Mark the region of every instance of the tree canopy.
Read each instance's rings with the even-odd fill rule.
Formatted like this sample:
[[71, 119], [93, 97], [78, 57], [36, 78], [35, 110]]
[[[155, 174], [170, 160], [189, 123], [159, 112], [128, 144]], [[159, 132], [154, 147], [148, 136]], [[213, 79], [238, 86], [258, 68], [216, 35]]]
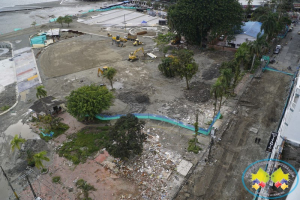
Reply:
[[132, 114], [128, 114], [125, 116], [123, 116], [118, 119], [116, 123], [112, 128], [109, 133], [109, 139], [110, 141], [107, 147], [108, 152], [115, 157], [117, 157], [123, 159], [129, 158], [131, 154], [132, 155], [140, 154], [143, 150], [143, 142], [146, 138], [145, 134], [142, 131], [143, 128], [145, 123], [143, 121], [139, 121], [139, 119]]
[[67, 98], [66, 96], [67, 102], [67, 104], [68, 112], [73, 116], [80, 120], [82, 120], [87, 117], [88, 119], [92, 119], [97, 114], [101, 113], [102, 111], [107, 109], [112, 105], [112, 101], [114, 97], [112, 93], [105, 87], [98, 86], [94, 85], [89, 85], [91, 86], [84, 86], [73, 91], [71, 93]]
[[36, 96], [39, 100], [40, 99], [43, 98], [47, 96], [47, 91], [45, 90], [43, 85], [39, 85], [41, 86], [37, 86], [36, 91], [37, 89]]
[[217, 37], [221, 35], [229, 36], [234, 34], [234, 29], [240, 29], [242, 24], [243, 16], [243, 10], [241, 6], [238, 1], [234, 0], [179, 0], [175, 5], [171, 6], [168, 10], [168, 21], [170, 28], [174, 30], [179, 34], [183, 36], [191, 43], [197, 44], [201, 44], [202, 40], [208, 35], [209, 31], [211, 33], [209, 34]]
[[112, 84], [113, 79], [117, 72], [118, 71], [114, 68], [110, 67], [109, 66], [105, 72], [104, 70], [103, 76], [109, 80], [112, 88], [113, 90], [113, 82]]
[[15, 135], [10, 144], [11, 144], [12, 151], [16, 150], [14, 149], [16, 148], [20, 150], [20, 146], [21, 144], [26, 142], [26, 140], [22, 138], [21, 138], [17, 135]]
[[197, 73], [198, 69], [198, 65], [195, 62], [193, 56], [193, 51], [184, 49], [182, 49], [176, 52], [178, 59], [177, 73], [181, 78], [185, 78], [186, 79], [187, 89], [189, 89], [189, 82], [193, 76]]
[[43, 160], [47, 161], [51, 160], [47, 157], [46, 156], [47, 152], [46, 151], [42, 151], [33, 155], [33, 159], [35, 163], [35, 166], [39, 169], [41, 167], [43, 168], [44, 166], [42, 162]]
[[67, 25], [68, 23], [68, 28], [69, 26], [69, 24], [73, 21], [71, 16], [66, 15], [63, 19], [63, 20]]

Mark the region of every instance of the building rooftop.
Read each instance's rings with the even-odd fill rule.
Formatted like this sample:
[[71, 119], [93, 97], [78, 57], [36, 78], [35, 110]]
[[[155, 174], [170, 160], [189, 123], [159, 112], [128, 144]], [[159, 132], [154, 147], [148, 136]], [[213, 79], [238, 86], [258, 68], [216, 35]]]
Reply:
[[295, 79], [294, 83], [294, 87], [291, 93], [289, 101], [281, 126], [280, 125], [281, 136], [294, 143], [299, 144], [300, 144], [300, 131], [299, 127], [300, 115], [300, 100], [299, 102], [300, 94], [300, 75], [298, 72], [298, 76]]

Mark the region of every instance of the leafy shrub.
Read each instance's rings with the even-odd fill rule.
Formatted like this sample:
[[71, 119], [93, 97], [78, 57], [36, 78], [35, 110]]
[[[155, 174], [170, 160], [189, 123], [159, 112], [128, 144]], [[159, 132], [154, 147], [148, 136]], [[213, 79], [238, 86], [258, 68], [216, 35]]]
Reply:
[[52, 182], [55, 183], [59, 183], [61, 178], [59, 177], [61, 176], [56, 176], [52, 178]]
[[189, 140], [189, 145], [187, 150], [189, 151], [187, 152], [192, 152], [196, 154], [201, 150], [203, 150], [196, 144], [198, 143], [198, 139], [196, 138], [192, 138], [194, 139]]

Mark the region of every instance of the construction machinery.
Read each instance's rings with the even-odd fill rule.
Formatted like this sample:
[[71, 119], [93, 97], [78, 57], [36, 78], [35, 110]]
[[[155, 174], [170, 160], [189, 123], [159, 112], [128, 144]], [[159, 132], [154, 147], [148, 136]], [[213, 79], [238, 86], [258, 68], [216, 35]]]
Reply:
[[116, 37], [112, 37], [112, 40], [115, 41], [120, 40], [122, 42], [127, 42], [127, 39], [125, 38], [121, 38], [118, 34]]
[[138, 40], [137, 38], [133, 44], [135, 46], [142, 45], [143, 44], [140, 40], [139, 42], [139, 38]]
[[98, 77], [100, 77], [100, 72], [103, 76], [103, 73], [109, 68], [106, 66], [102, 68], [102, 71], [99, 67], [98, 70]]
[[112, 37], [112, 34], [108, 33], [107, 34], [108, 37]]
[[137, 39], [137, 35], [133, 35], [129, 33], [128, 32], [127, 39], [128, 40], [135, 41]]
[[132, 51], [129, 55], [128, 61], [132, 61], [131, 62], [139, 59], [140, 58], [136, 55], [138, 51], [142, 51], [145, 57], [145, 53], [143, 47], [142, 47], [140, 48], [139, 48], [133, 52]]

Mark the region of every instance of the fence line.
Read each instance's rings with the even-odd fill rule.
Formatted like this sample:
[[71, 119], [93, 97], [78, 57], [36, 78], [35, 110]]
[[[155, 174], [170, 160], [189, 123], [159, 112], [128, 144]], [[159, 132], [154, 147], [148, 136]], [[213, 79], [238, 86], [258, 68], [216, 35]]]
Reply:
[[[131, 113], [134, 115], [138, 118], [141, 119], [151, 119], [165, 122], [182, 127], [190, 130], [195, 131], [195, 129], [193, 125], [188, 124], [181, 121], [164, 116], [160, 115], [145, 113], [144, 114], [138, 113]], [[198, 132], [199, 133], [206, 135], [208, 135], [210, 132], [215, 121], [221, 117], [221, 115], [219, 111], [216, 116], [214, 118], [208, 129], [206, 129], [199, 127]], [[97, 117], [95, 118], [102, 120], [114, 120], [118, 119], [122, 116], [125, 116], [125, 114], [123, 115], [111, 115], [113, 116], [99, 114], [95, 116]]]

